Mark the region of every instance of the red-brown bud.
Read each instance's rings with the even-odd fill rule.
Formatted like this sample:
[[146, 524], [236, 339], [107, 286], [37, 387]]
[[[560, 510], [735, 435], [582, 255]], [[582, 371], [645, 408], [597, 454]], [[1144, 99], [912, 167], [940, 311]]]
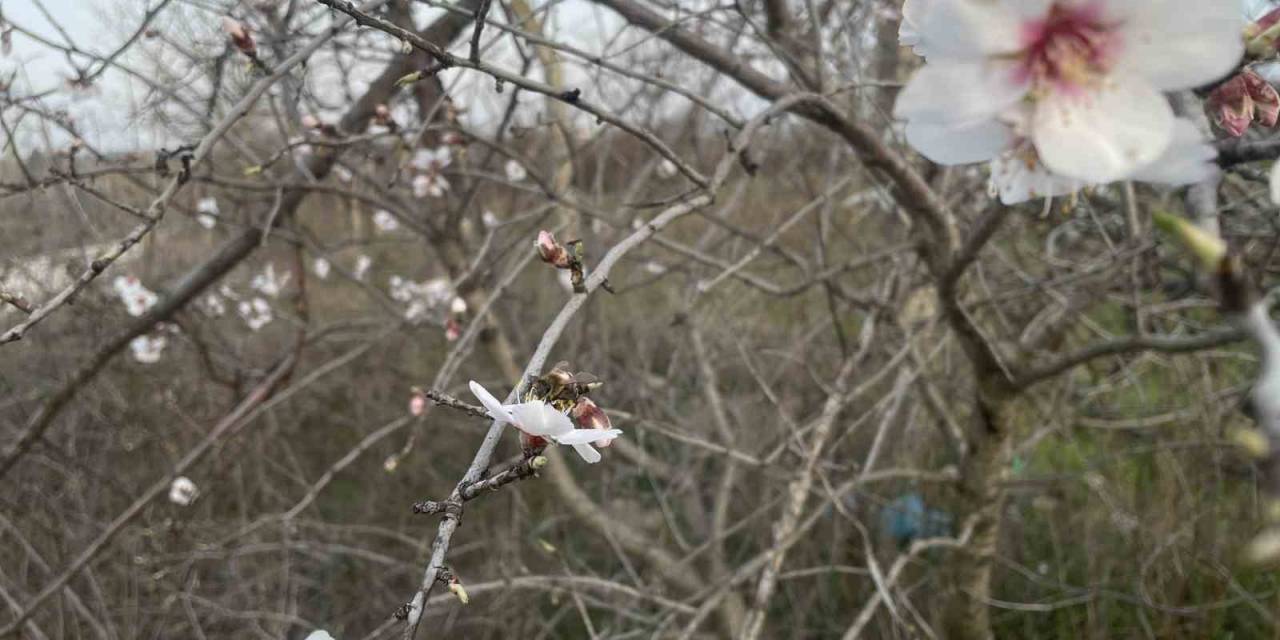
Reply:
[[229, 37], [236, 48], [246, 55], [251, 57], [256, 55], [256, 45], [252, 37], [250, 30], [244, 24], [229, 17], [222, 18], [222, 27], [224, 31]]
[[1213, 90], [1206, 103], [1211, 118], [1216, 125], [1233, 137], [1240, 137], [1246, 132], [1254, 117], [1254, 106], [1243, 76], [1237, 75]]
[[[611, 421], [606, 413], [588, 397], [580, 396], [571, 410], [569, 415], [579, 428], [607, 430], [612, 428]], [[595, 443], [599, 447], [609, 447], [613, 440], [602, 440]]]
[[1267, 127], [1274, 127], [1280, 114], [1280, 96], [1274, 87], [1261, 76], [1252, 70], [1247, 69], [1240, 74], [1244, 80], [1249, 96], [1254, 104], [1254, 119], [1260, 124]]

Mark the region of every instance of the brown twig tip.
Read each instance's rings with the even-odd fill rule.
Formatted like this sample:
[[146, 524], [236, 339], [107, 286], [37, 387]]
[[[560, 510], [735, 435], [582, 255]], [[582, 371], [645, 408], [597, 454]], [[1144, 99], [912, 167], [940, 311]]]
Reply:
[[15, 294], [3, 291], [0, 291], [0, 302], [8, 304], [29, 315], [34, 311], [34, 307], [21, 294]]
[[491, 417], [484, 408], [464, 402], [450, 395], [434, 390], [428, 390], [422, 391], [415, 387], [413, 393], [420, 393], [435, 404], [455, 409], [476, 417], [487, 418]]

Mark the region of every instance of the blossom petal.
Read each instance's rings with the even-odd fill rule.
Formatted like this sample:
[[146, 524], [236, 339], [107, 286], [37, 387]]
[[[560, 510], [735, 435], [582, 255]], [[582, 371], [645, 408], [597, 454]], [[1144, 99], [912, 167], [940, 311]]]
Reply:
[[[924, 17], [930, 8], [934, 0], [905, 0], [901, 10], [902, 16], [899, 31], [899, 45], [916, 47], [921, 44], [921, 35], [919, 31], [919, 26], [922, 22]], [[926, 55], [927, 49], [916, 48], [916, 53], [922, 56]]]
[[1273, 164], [1269, 174], [1270, 196], [1273, 204], [1280, 205], [1280, 161]]
[[1218, 151], [1206, 141], [1205, 137], [1192, 121], [1180, 118], [1175, 120], [1173, 139], [1164, 154], [1150, 165], [1142, 168], [1132, 174], [1131, 179], [1140, 181], [1176, 185], [1194, 184], [1205, 180], [1219, 173], [1219, 167], [1214, 161]]
[[893, 114], [898, 118], [925, 123], [966, 125], [988, 120], [1019, 101], [1027, 92], [1029, 85], [1024, 81], [1018, 81], [1014, 63], [1009, 61], [957, 62], [951, 61], [935, 62], [928, 63], [917, 71], [897, 98]]
[[913, 121], [907, 123], [905, 130], [907, 142], [920, 153], [933, 162], [945, 165], [964, 164], [991, 160], [1013, 144], [1014, 136], [1009, 126], [995, 120], [989, 120], [962, 127], [924, 123]]
[[1082, 186], [1079, 181], [1052, 174], [1041, 164], [1026, 159], [1014, 153], [1007, 153], [993, 161], [991, 167], [991, 187], [998, 193], [1002, 203], [1008, 205], [1016, 204], [1039, 198], [1055, 197], [1072, 193]]
[[542, 401], [534, 401], [519, 404], [505, 405], [513, 419], [513, 423], [522, 431], [530, 435], [542, 437], [560, 435], [574, 430], [574, 426], [568, 416]]
[[584, 444], [612, 440], [620, 436], [623, 432], [618, 429], [575, 429], [571, 431], [563, 434], [551, 436], [558, 443], [564, 445]]
[[588, 463], [593, 464], [598, 463], [602, 458], [601, 454], [593, 447], [589, 444], [577, 444], [572, 446], [582, 459]]
[[1237, 3], [1224, 0], [1145, 0], [1135, 3], [1120, 28], [1121, 48], [1115, 69], [1119, 73], [1144, 78], [1159, 89], [1169, 91], [1202, 86], [1227, 75], [1240, 61], [1244, 53], [1244, 43], [1241, 35], [1244, 19]]
[[918, 44], [931, 56], [937, 54], [955, 58], [973, 58], [1012, 53], [1020, 48], [1022, 30], [1027, 18], [1040, 16], [1049, 9], [1050, 0], [998, 0], [994, 1], [960, 0], [933, 0], [922, 7], [913, 8], [912, 18], [918, 38]]
[[474, 381], [470, 381], [469, 386], [472, 393], [484, 406], [492, 418], [500, 422], [514, 422], [511, 412], [494, 396], [479, 384]]
[[1173, 112], [1162, 94], [1148, 83], [1131, 78], [1116, 77], [1095, 90], [1079, 93], [1055, 92], [1038, 102], [1032, 122], [1032, 139], [1042, 161], [1053, 172], [1088, 182], [1105, 183], [1125, 178], [1137, 168], [1150, 164], [1164, 153], [1172, 138], [1174, 125]]

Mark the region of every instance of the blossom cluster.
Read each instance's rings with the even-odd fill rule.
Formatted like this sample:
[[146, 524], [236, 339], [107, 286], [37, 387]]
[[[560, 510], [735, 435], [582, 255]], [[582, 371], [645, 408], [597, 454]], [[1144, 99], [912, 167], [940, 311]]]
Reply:
[[1069, 193], [1081, 187], [1123, 180], [1135, 180], [1177, 185], [1196, 182], [1212, 175], [1214, 152], [1192, 122], [1176, 117], [1163, 92], [1201, 87], [1223, 78], [1235, 68], [1244, 54], [1243, 20], [1236, 3], [1226, 0], [1165, 0], [1159, 3], [1122, 0], [905, 0], [900, 40], [927, 60], [898, 96], [894, 114], [906, 122], [906, 141], [928, 158], [943, 165], [990, 162], [992, 190], [1007, 204]]

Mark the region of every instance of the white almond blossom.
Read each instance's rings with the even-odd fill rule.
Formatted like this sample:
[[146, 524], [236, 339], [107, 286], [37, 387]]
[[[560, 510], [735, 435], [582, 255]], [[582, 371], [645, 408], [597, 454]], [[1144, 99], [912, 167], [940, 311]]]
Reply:
[[127, 312], [132, 316], [137, 317], [143, 315], [158, 302], [158, 295], [146, 288], [135, 276], [117, 276], [113, 282], [113, 287], [125, 305]]
[[356, 280], [363, 280], [370, 267], [372, 266], [372, 260], [369, 256], [361, 254], [357, 257], [353, 274]]
[[218, 204], [216, 198], [212, 197], [203, 197], [197, 203], [197, 214], [196, 218], [199, 224], [206, 229], [211, 229], [215, 227], [217, 223], [217, 217], [220, 213]]
[[336, 640], [326, 630], [314, 630], [303, 640]]
[[[1008, 153], [1032, 163], [1033, 174], [1057, 191], [1066, 187], [1045, 175], [1092, 185], [1132, 178], [1159, 161], [1175, 141], [1180, 126], [1162, 92], [1197, 87], [1227, 74], [1241, 59], [1243, 18], [1233, 2], [1216, 0], [906, 0], [901, 40], [929, 59], [900, 93], [894, 115], [907, 121], [906, 140], [928, 158], [943, 165], [997, 160]], [[1189, 183], [1185, 175], [1163, 176]]]
[[372, 220], [380, 232], [391, 232], [399, 229], [399, 222], [397, 218], [387, 210], [380, 209], [374, 213]]
[[330, 262], [326, 259], [322, 257], [317, 257], [313, 263], [313, 272], [321, 280], [327, 279], [330, 272], [331, 266]]
[[663, 179], [669, 179], [675, 177], [678, 173], [678, 169], [675, 163], [668, 159], [663, 159], [658, 166], [657, 171], [658, 176]]
[[278, 296], [289, 279], [290, 275], [286, 273], [282, 276], [278, 276], [272, 263], [267, 263], [264, 271], [254, 276], [250, 284], [251, 288], [273, 298]]
[[493, 228], [499, 226], [501, 223], [500, 219], [490, 210], [487, 209], [483, 211], [481, 219], [484, 226], [488, 228]]
[[530, 436], [546, 438], [559, 444], [571, 446], [588, 464], [601, 461], [601, 455], [590, 443], [609, 442], [622, 434], [620, 429], [578, 429], [567, 415], [541, 400], [505, 405], [475, 381], [470, 381], [470, 390], [486, 409], [491, 417], [498, 422], [509, 423]]
[[159, 361], [168, 338], [163, 335], [141, 335], [130, 341], [130, 348], [134, 358], [138, 362], [144, 364], [153, 364]]
[[467, 312], [468, 308], [467, 302], [461, 297], [455, 297], [451, 303], [450, 308], [451, 313], [458, 315], [464, 314]]
[[420, 283], [407, 280], [397, 274], [389, 277], [389, 296], [398, 302], [407, 303], [405, 316], [407, 320], [414, 320], [424, 316], [428, 311], [448, 306], [456, 306], [457, 298], [451, 282], [448, 278], [438, 277]]
[[421, 171], [433, 173], [438, 173], [451, 163], [451, 150], [447, 145], [443, 145], [434, 149], [419, 149], [415, 152], [411, 162], [412, 166]]
[[172, 481], [169, 489], [168, 496], [170, 501], [181, 506], [189, 506], [198, 497], [199, 493], [197, 485], [190, 479], [184, 476], [179, 476]]
[[225, 314], [226, 310], [226, 306], [221, 297], [216, 294], [206, 294], [203, 300], [203, 306], [206, 313], [212, 317], [219, 317]]
[[435, 198], [441, 197], [450, 189], [450, 185], [443, 175], [436, 173], [416, 175], [411, 184], [413, 192], [416, 198], [425, 198], [429, 196]]
[[256, 297], [249, 301], [243, 301], [238, 304], [238, 312], [249, 328], [256, 332], [274, 320], [272, 309], [268, 301], [260, 297]]
[[507, 161], [504, 168], [508, 180], [514, 182], [519, 182], [527, 179], [527, 170], [517, 161], [513, 159]]

